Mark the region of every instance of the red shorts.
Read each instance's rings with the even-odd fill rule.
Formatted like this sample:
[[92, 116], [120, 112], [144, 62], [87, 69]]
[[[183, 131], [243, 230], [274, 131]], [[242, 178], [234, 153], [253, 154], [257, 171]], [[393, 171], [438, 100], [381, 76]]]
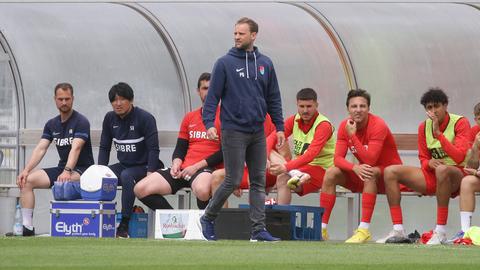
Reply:
[[[347, 189], [354, 193], [362, 193], [363, 191], [364, 185], [364, 181], [363, 181], [352, 171], [344, 171], [342, 170], [347, 179], [346, 186]], [[377, 167], [380, 169], [381, 173], [379, 180], [376, 182], [377, 188], [377, 193], [380, 194], [385, 194], [384, 175], [384, 171], [385, 167]]]
[[298, 170], [304, 173], [305, 173], [309, 174], [311, 178], [309, 182], [303, 184], [300, 191], [296, 192], [299, 196], [303, 196], [308, 194], [310, 193], [317, 192], [322, 186], [325, 173], [325, 170], [320, 166], [316, 166], [308, 165], [308, 164], [296, 169]]
[[[249, 189], [248, 174], [248, 169], [246, 166], [244, 169], [244, 172], [241, 184], [240, 183], [240, 188], [243, 189]], [[276, 176], [272, 175], [267, 171], [266, 178], [266, 188], [273, 187], [276, 183]]]
[[[436, 178], [435, 171], [422, 168], [422, 172], [424, 176], [426, 185], [426, 191], [424, 195], [435, 195], [436, 193], [436, 182], [437, 182]], [[460, 189], [459, 189], [451, 193], [451, 198], [455, 198], [459, 195]], [[463, 167], [455, 166], [461, 170], [464, 176], [468, 174], [463, 171]]]

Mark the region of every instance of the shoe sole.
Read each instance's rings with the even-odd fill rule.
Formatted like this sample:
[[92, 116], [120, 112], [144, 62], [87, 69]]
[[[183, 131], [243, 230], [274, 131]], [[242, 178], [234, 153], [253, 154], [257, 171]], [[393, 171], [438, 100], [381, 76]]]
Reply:
[[274, 240], [270, 241], [264, 240], [250, 239], [250, 242], [268, 242], [270, 243], [279, 242], [282, 240]]

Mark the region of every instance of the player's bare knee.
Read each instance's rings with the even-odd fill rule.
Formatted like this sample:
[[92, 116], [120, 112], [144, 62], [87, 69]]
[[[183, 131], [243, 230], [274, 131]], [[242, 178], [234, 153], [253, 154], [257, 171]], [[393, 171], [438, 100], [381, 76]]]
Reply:
[[140, 182], [136, 185], [134, 187], [134, 193], [136, 197], [140, 199], [143, 198], [148, 195], [146, 189], [145, 185]]
[[461, 193], [470, 193], [475, 192], [474, 189], [474, 187], [477, 181], [478, 181], [476, 177], [474, 176], [466, 176], [468, 177], [463, 178], [461, 182], [461, 185], [460, 190], [461, 188]]
[[325, 175], [323, 181], [323, 187], [329, 187], [334, 186], [337, 184], [337, 180], [341, 175], [342, 173], [340, 169], [336, 167], [331, 167], [330, 169], [329, 167], [325, 173]]
[[389, 166], [384, 169], [384, 181], [386, 185], [389, 184], [397, 184], [398, 180], [398, 171], [400, 167], [397, 165], [392, 165], [394, 166]]

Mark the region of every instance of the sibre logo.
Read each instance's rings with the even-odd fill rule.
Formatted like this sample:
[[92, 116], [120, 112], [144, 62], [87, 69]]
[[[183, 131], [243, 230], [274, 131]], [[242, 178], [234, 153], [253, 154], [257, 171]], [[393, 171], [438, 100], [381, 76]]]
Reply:
[[67, 225], [67, 223], [63, 222], [57, 222], [55, 225], [55, 230], [60, 233], [64, 233], [65, 235], [80, 234], [82, 233], [83, 229], [83, 225], [78, 223], [70, 224], [72, 225]]

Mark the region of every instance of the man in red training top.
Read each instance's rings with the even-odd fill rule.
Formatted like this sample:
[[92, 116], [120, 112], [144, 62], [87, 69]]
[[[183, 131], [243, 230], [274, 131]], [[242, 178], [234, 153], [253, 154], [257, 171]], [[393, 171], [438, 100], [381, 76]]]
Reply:
[[469, 122], [465, 117], [453, 114], [447, 112], [448, 98], [441, 88], [432, 88], [423, 94], [420, 103], [424, 106], [428, 118], [418, 126], [418, 149], [421, 168], [409, 166], [390, 166], [385, 171], [385, 180], [386, 190], [393, 226], [393, 230], [384, 238], [378, 240], [379, 243], [404, 243], [406, 235], [403, 226], [403, 218], [400, 204], [401, 196], [398, 184], [402, 184], [416, 191], [426, 195], [437, 195], [437, 224], [431, 238], [426, 244], [431, 245], [438, 245], [446, 242], [446, 226], [448, 215], [449, 198], [458, 195], [461, 181], [464, 175], [463, 170], [465, 157], [471, 141], [470, 128]]
[[[320, 199], [320, 204], [325, 210], [322, 220], [322, 237], [328, 240], [327, 226], [331, 212], [334, 206], [336, 198], [336, 185], [340, 185], [354, 192], [362, 192], [362, 211], [361, 222], [353, 236], [345, 242], [350, 243], [364, 243], [371, 239], [369, 227], [376, 201], [377, 193], [385, 193], [385, 188], [383, 178], [383, 171], [385, 167], [394, 164], [402, 164], [392, 133], [383, 119], [370, 113], [370, 96], [365, 90], [357, 89], [349, 91], [346, 102], [349, 117], [341, 122], [338, 131], [334, 160], [334, 166], [327, 170], [323, 183]], [[358, 159], [358, 164], [350, 162], [345, 158], [348, 150]]]

